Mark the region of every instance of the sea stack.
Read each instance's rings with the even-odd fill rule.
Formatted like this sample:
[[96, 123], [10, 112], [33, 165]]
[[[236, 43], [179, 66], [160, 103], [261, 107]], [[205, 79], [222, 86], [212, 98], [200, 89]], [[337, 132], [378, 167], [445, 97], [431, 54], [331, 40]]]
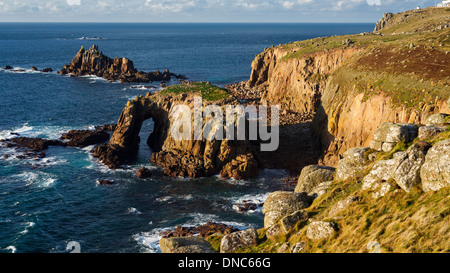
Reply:
[[72, 60], [70, 64], [64, 66], [58, 73], [61, 74], [73, 74], [78, 76], [93, 75], [104, 78], [111, 81], [119, 81], [123, 83], [129, 83], [133, 82], [142, 83], [150, 83], [153, 81], [168, 81], [173, 77], [182, 78], [183, 76], [170, 73], [167, 69], [162, 73], [159, 70], [155, 72], [148, 72], [148, 73], [135, 69], [133, 63], [130, 59], [117, 57], [112, 59], [105, 55], [99, 50], [97, 45], [94, 45], [87, 50], [82, 46], [81, 48]]

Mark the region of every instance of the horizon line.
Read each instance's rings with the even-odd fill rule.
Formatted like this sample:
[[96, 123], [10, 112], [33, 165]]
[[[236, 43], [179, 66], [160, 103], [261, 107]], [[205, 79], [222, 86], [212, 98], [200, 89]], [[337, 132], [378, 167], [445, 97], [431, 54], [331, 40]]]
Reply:
[[119, 23], [130, 24], [142, 23], [157, 24], [159, 23], [164, 24], [177, 24], [181, 23], [190, 24], [246, 24], [322, 24], [320, 23], [327, 24], [361, 24], [374, 24], [377, 23], [372, 21], [350, 22], [338, 22], [334, 21], [312, 22], [261, 22], [257, 21], [251, 22], [243, 22], [235, 21], [237, 22], [221, 21], [204, 22], [202, 21], [175, 21], [159, 22], [137, 21], [133, 22], [125, 21], [115, 21], [117, 22], [109, 21], [89, 21], [85, 22], [69, 21], [0, 21], [0, 23], [48, 23], [46, 24], [55, 23], [68, 23], [91, 24], [110, 24], [114, 23], [121, 24]]

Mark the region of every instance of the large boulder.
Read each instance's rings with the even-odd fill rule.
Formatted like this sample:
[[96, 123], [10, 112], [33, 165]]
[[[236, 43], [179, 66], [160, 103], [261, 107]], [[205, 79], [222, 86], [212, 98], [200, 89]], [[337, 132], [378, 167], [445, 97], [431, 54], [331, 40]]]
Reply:
[[425, 139], [430, 138], [446, 130], [447, 126], [441, 125], [432, 125], [430, 126], [421, 126], [418, 131], [418, 137], [420, 140], [424, 140]]
[[446, 122], [446, 118], [450, 115], [443, 113], [437, 113], [428, 117], [425, 122], [426, 125], [429, 126], [437, 124], [442, 124]]
[[161, 238], [159, 243], [160, 243], [161, 252], [164, 253], [214, 253], [214, 251], [209, 243], [201, 237], [195, 236], [190, 236], [186, 237], [179, 237]]
[[394, 181], [404, 190], [408, 192], [415, 186], [419, 186], [421, 181], [420, 176], [420, 171], [425, 160], [425, 156], [431, 145], [424, 141], [419, 141], [412, 145], [405, 151], [398, 152], [393, 155], [393, 159], [383, 160], [376, 162], [369, 173], [363, 179], [362, 189], [365, 190], [369, 189], [373, 191], [372, 197], [376, 198], [384, 196], [392, 186], [387, 182], [392, 179]]
[[446, 139], [437, 143], [431, 147], [425, 157], [425, 161], [421, 168], [420, 172], [420, 176], [422, 181], [422, 187], [424, 191], [436, 191], [442, 188], [450, 185], [450, 139]]
[[334, 178], [335, 169], [331, 167], [316, 165], [311, 165], [303, 168], [299, 177], [297, 185], [294, 192], [307, 192], [309, 195], [313, 189], [317, 186], [323, 182], [332, 181]]
[[307, 238], [308, 238], [312, 240], [316, 240], [328, 238], [334, 235], [337, 229], [336, 225], [331, 222], [317, 221], [309, 224], [306, 233]]
[[392, 177], [401, 188], [407, 192], [408, 192], [415, 186], [419, 185], [421, 181], [420, 176], [420, 172], [421, 168], [425, 161], [425, 157], [429, 148], [432, 146], [424, 141], [419, 141], [408, 148], [406, 152], [399, 152], [396, 157], [396, 166], [392, 174]]
[[220, 248], [220, 252], [223, 253], [231, 253], [242, 247], [247, 247], [255, 245], [258, 243], [258, 234], [256, 230], [254, 229], [248, 229], [246, 230], [238, 231], [224, 236], [221, 241]]
[[281, 218], [302, 209], [307, 208], [310, 204], [308, 196], [305, 192], [300, 193], [285, 191], [278, 191], [270, 194], [265, 201], [263, 207], [262, 211], [265, 215], [264, 222], [264, 227], [267, 228], [271, 226], [277, 222]]
[[373, 136], [373, 140], [370, 144], [370, 148], [379, 151], [389, 152], [394, 148], [397, 143], [401, 142], [405, 142], [405, 143], [413, 141], [417, 137], [418, 133], [418, 126], [414, 124], [385, 122], [381, 124], [381, 126], [376, 129]]
[[364, 153], [370, 149], [366, 147], [356, 147], [348, 150], [343, 154], [343, 158], [339, 161], [335, 176], [336, 180], [345, 180], [354, 176], [361, 173], [365, 168], [365, 164], [369, 161], [365, 158]]

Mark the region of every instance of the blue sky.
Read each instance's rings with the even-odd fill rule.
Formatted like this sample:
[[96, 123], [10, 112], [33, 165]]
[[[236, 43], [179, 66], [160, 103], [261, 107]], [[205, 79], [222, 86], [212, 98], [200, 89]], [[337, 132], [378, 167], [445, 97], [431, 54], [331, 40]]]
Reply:
[[417, 0], [124, 0], [49, 0], [45, 1], [33, 0], [0, 0], [0, 21], [7, 22], [376, 22], [384, 12], [398, 12], [413, 9], [419, 6], [425, 7], [435, 5], [438, 0], [427, 0], [423, 1]]

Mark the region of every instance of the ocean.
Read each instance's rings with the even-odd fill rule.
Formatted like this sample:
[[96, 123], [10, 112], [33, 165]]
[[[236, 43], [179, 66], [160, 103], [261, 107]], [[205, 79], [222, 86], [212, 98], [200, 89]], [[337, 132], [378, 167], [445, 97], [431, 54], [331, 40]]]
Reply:
[[[131, 59], [138, 70], [152, 71], [169, 69], [172, 73], [185, 75], [189, 80], [210, 82], [220, 86], [245, 80], [250, 76], [252, 59], [267, 47], [316, 37], [358, 33], [372, 31], [375, 24], [237, 24], [163, 23], [0, 23], [0, 139], [11, 138], [18, 135], [27, 137], [56, 138], [70, 129], [92, 129], [98, 125], [116, 123], [127, 101], [150, 90], [139, 88], [132, 88], [133, 84], [110, 82], [94, 76], [76, 78], [57, 74], [58, 70], [70, 62], [81, 46], [88, 48], [94, 44], [108, 57], [125, 57]], [[79, 243], [81, 253], [122, 253], [159, 252], [159, 233], [180, 226], [196, 226], [209, 221], [228, 224], [240, 229], [263, 227], [263, 215], [260, 208], [255, 211], [239, 212], [234, 204], [247, 200], [262, 202], [272, 191], [293, 189], [282, 180], [289, 174], [282, 170], [263, 170], [257, 178], [249, 180], [223, 180], [216, 176], [196, 179], [164, 177], [160, 168], [148, 162], [152, 152], [143, 140], [136, 161], [118, 170], [111, 170], [94, 159], [89, 151], [93, 148], [49, 147], [43, 159], [19, 159], [20, 153], [15, 148], [0, 147], [0, 253], [26, 252], [53, 253], [66, 252], [70, 241]], [[155, 173], [152, 178], [143, 180], [136, 178], [136, 170], [145, 165]], [[143, 126], [140, 139], [146, 139], [153, 129], [153, 121], [147, 120]], [[55, 71], [48, 73], [30, 70], [32, 66], [42, 69], [49, 67]], [[112, 181], [113, 185], [103, 186], [96, 182], [105, 179]], [[24, 71], [16, 72], [2, 69], [7, 65]], [[159, 88], [159, 82], [152, 83]]]

